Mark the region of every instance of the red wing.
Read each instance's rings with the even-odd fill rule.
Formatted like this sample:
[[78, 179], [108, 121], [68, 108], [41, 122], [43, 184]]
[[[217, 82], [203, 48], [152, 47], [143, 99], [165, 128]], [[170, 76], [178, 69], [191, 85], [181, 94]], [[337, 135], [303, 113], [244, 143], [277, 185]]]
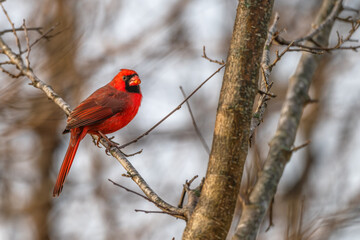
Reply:
[[77, 107], [72, 111], [68, 119], [66, 130], [83, 126], [91, 125], [99, 123], [107, 119], [120, 112], [124, 111], [129, 101], [128, 94], [124, 92], [119, 91], [112, 87], [107, 85], [96, 91], [86, 99]]

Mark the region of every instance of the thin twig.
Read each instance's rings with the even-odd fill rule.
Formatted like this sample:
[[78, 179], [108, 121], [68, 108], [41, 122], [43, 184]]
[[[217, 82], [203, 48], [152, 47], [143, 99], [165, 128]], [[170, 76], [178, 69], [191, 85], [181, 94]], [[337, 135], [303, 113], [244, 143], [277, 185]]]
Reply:
[[343, 10], [347, 11], [351, 11], [356, 13], [359, 14], [360, 12], [360, 10], [358, 9], [352, 8], [347, 6], [343, 6]]
[[276, 58], [269, 66], [270, 72], [274, 66], [275, 66], [277, 62], [281, 60], [281, 59], [284, 55], [285, 53], [289, 51], [291, 46], [292, 46], [294, 42], [293, 41], [279, 54], [278, 50], [277, 52], [276, 50]]
[[345, 18], [339, 17], [337, 17], [336, 20], [341, 21], [348, 23], [352, 23], [357, 21], [350, 16], [349, 16]]
[[[107, 179], [116, 186], [121, 188], [129, 192], [141, 197], [146, 200], [158, 206], [158, 204], [152, 200], [148, 198], [148, 197], [141, 194], [126, 187], [115, 182], [110, 179]], [[150, 211], [135, 209], [135, 212], [153, 213], [158, 213], [171, 215], [176, 217], [176, 215], [177, 213], [165, 211]]]
[[311, 143], [311, 140], [307, 140], [306, 142], [298, 146], [292, 148], [290, 151], [293, 152], [297, 151], [307, 146]]
[[[302, 44], [297, 44], [293, 43], [293, 46], [299, 48], [291, 48], [287, 51], [291, 52], [295, 52], [293, 51], [300, 52], [308, 52], [314, 54], [322, 54], [325, 52], [330, 52], [336, 50], [353, 50], [355, 51], [360, 48], [360, 45], [352, 46], [342, 46], [343, 43], [346, 43], [344, 42], [343, 41], [339, 47], [338, 42], [335, 46], [331, 47], [319, 47], [309, 46]], [[282, 45], [286, 45], [290, 43], [289, 42], [276, 39], [277, 42]]]
[[[53, 26], [39, 37], [32, 43], [30, 44], [30, 48], [31, 48], [36, 44], [42, 39], [44, 38], [47, 39], [50, 37], [53, 37], [60, 33], [61, 32], [56, 33], [55, 35], [49, 36], [49, 34], [59, 25], [57, 24], [56, 24]], [[24, 51], [20, 52], [20, 54], [22, 54], [26, 52], [27, 51]]]
[[294, 48], [294, 44], [293, 42], [293, 47], [287, 50], [289, 52], [306, 52], [314, 54], [318, 54], [319, 55], [324, 54], [325, 50], [321, 47], [312, 47], [300, 44], [297, 44], [296, 47], [298, 48]]
[[9, 77], [14, 78], [19, 78], [19, 77], [24, 75], [20, 72], [19, 73], [15, 75], [16, 74], [13, 74], [2, 67], [0, 65], [0, 70], [9, 76]]
[[269, 97], [274, 98], [278, 95], [276, 95], [270, 92], [265, 92], [259, 89], [258, 88], [258, 93], [269, 96]]
[[[42, 28], [40, 27], [29, 27], [28, 26], [27, 31], [36, 31], [40, 33], [41, 33]], [[5, 29], [7, 30], [0, 31], [0, 35], [2, 35], [6, 33], [11, 33], [13, 32], [13, 29]], [[26, 30], [22, 27], [18, 27], [20, 28], [15, 28], [14, 30], [17, 31], [22, 31]]]
[[[346, 42], [354, 42], [351, 38], [360, 25], [359, 19], [352, 19], [350, 16], [346, 18], [341, 18], [337, 16], [340, 10], [351, 10], [342, 7], [342, 0], [338, 0], [336, 4], [331, 13], [319, 26], [306, 36], [293, 41], [292, 45], [299, 48], [292, 48], [287, 51], [307, 51], [312, 53], [316, 53], [320, 54], [324, 52], [329, 52], [335, 50], [350, 50], [357, 51], [360, 47], [360, 45], [350, 46], [342, 46]], [[338, 37], [338, 41], [336, 45], [331, 47], [326, 47], [322, 46], [315, 42], [314, 37], [323, 29], [331, 23], [336, 19], [347, 22], [351, 24], [351, 29], [348, 34], [344, 39], [337, 33]], [[279, 36], [276, 36], [275, 39], [279, 44], [284, 45], [288, 45], [292, 43], [284, 39]], [[300, 43], [306, 40], [308, 40], [314, 44], [312, 46]]]
[[[263, 82], [264, 84], [261, 84], [261, 90], [267, 91], [268, 90], [266, 86], [271, 85], [270, 84], [269, 77], [270, 76], [271, 68], [269, 67], [270, 65], [270, 50], [274, 37], [277, 33], [276, 26], [279, 19], [280, 18], [278, 13], [276, 11], [275, 16], [273, 22], [269, 29], [264, 47], [264, 52], [262, 58], [262, 63], [261, 63], [264, 73], [265, 82]], [[264, 86], [265, 83], [267, 85], [265, 86]]]
[[215, 60], [210, 58], [206, 55], [205, 46], [203, 46], [203, 53], [202, 57], [213, 63], [216, 63], [220, 65], [224, 65], [225, 64], [224, 60], [218, 61], [220, 60]]
[[203, 85], [215, 75], [223, 68], [226, 66], [224, 65], [219, 68], [205, 80], [186, 98], [174, 109], [163, 118], [147, 131], [133, 140], [119, 147], [119, 149], [121, 149], [131, 144], [136, 142], [142, 138], [147, 135], [152, 131], [158, 126], [175, 112], [181, 108], [183, 104], [187, 102], [187, 100], [191, 98]]
[[[9, 59], [9, 61], [13, 63], [19, 71], [19, 74], [11, 74], [16, 77], [22, 76], [26, 76], [31, 82], [30, 84], [37, 88], [42, 90], [47, 96], [47, 97], [53, 101], [68, 115], [70, 114], [71, 110], [70, 106], [53, 90], [51, 86], [40, 80], [34, 73], [31, 69], [27, 69], [20, 55], [15, 54], [11, 49], [4, 41], [0, 36], [0, 48]], [[5, 72], [4, 69], [0, 69]]]
[[266, 232], [268, 232], [273, 225], [274, 227], [273, 218], [273, 213], [274, 201], [274, 197], [273, 197], [269, 207], [268, 213], [269, 211], [269, 224], [265, 231]]
[[191, 183], [199, 176], [197, 175], [195, 175], [190, 181], [186, 180], [185, 184], [184, 184], [182, 192], [178, 206], [178, 208], [182, 208], [183, 206], [184, 199], [187, 191], [185, 190], [190, 187]]
[[[260, 85], [260, 91], [265, 93], [259, 97], [257, 107], [253, 115], [251, 122], [249, 138], [249, 145], [251, 148], [251, 144], [256, 128], [261, 124], [267, 105], [267, 101], [270, 100], [269, 95], [271, 95], [270, 90], [273, 84], [270, 80], [270, 76], [272, 69], [274, 65], [270, 65], [270, 49], [275, 36], [278, 34], [276, 27], [277, 23], [279, 19], [279, 14], [275, 12], [275, 16], [273, 22], [270, 27], [267, 36], [264, 47], [261, 64], [262, 76], [262, 80], [259, 85]], [[285, 54], [285, 50], [283, 54]]]
[[126, 187], [115, 182], [110, 179], [107, 180], [109, 181], [115, 185], [116, 186], [122, 188], [127, 191], [141, 197], [146, 200], [152, 203], [156, 204], [156, 203], [152, 201], [152, 200], [145, 196]]
[[[148, 184], [134, 167], [131, 163], [117, 147], [110, 148], [110, 152], [118, 161], [124, 168], [127, 171], [128, 175], [139, 187], [151, 201], [155, 203], [155, 205], [163, 211], [171, 215], [181, 219], [186, 219], [185, 210], [180, 209], [169, 204], [160, 198], [151, 188]], [[108, 143], [103, 137], [100, 141], [105, 148], [109, 148]], [[93, 138], [99, 138], [95, 135], [92, 135]]]
[[[360, 25], [360, 21], [355, 19], [351, 21], [350, 20], [346, 21], [351, 24], [351, 28], [348, 33], [345, 37], [341, 37], [337, 31], [337, 39], [338, 37], [337, 43], [333, 46], [329, 47], [319, 46], [312, 46], [293, 41], [291, 42], [285, 40], [279, 36], [275, 37], [276, 42], [282, 45], [288, 45], [292, 42], [292, 47], [287, 51], [305, 51], [316, 54], [321, 54], [325, 52], [328, 52], [336, 50], [351, 50], [355, 51], [360, 48], [360, 45], [350, 46], [344, 46], [343, 47], [344, 43], [351, 42], [358, 42], [358, 40], [355, 40], [351, 39], [351, 38], [355, 32], [359, 29]], [[298, 48], [293, 48], [293, 47], [297, 47]]]
[[23, 19], [23, 25], [25, 36], [26, 41], [27, 45], [27, 54], [25, 58], [26, 60], [27, 69], [29, 70], [30, 68], [30, 62], [29, 57], [31, 49], [29, 41], [28, 33], [25, 22], [25, 19]]
[[3, 61], [5, 62], [0, 62], [0, 65], [15, 65], [10, 61]]
[[135, 212], [142, 212], [148, 214], [152, 213], [165, 214], [169, 214], [169, 213], [161, 211], [153, 211], [147, 210], [135, 209]]
[[17, 32], [15, 29], [14, 23], [11, 20], [7, 12], [2, 4], [2, 2], [0, 2], [0, 4], [5, 15], [7, 19], [11, 26], [12, 30], [13, 33], [16, 40], [16, 44], [18, 48], [20, 54], [21, 50], [21, 46], [20, 41], [18, 37]]
[[[193, 125], [197, 135], [199, 138], [205, 150], [208, 154], [210, 154], [210, 150], [206, 142], [199, 129], [197, 125], [194, 117], [190, 106], [189, 101], [186, 101], [187, 106], [189, 111], [189, 113], [191, 117]], [[187, 97], [181, 85], [180, 87], [179, 87], [185, 99]]]

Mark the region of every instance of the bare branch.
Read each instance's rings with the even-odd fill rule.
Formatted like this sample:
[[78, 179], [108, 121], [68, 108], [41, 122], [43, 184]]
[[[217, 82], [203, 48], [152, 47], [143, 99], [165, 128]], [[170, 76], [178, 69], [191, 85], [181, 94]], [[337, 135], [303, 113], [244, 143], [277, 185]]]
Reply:
[[30, 67], [30, 64], [29, 57], [31, 49], [29, 41], [28, 33], [25, 22], [25, 19], [23, 19], [23, 26], [25, 34], [25, 37], [27, 45], [27, 49], [26, 62], [27, 68], [29, 71]]
[[343, 6], [343, 10], [347, 11], [351, 11], [356, 13], [359, 14], [360, 12], [360, 10], [358, 9], [352, 8], [347, 6]]
[[272, 69], [276, 64], [282, 57], [286, 52], [290, 51], [290, 47], [292, 46], [294, 42], [293, 41], [280, 53], [280, 55], [278, 51], [276, 51], [276, 58], [268, 67], [270, 70], [271, 72]]
[[[359, 19], [355, 19], [350, 16], [345, 18], [339, 18], [337, 12], [344, 10], [352, 10], [354, 9], [349, 9], [342, 7], [342, 0], [337, 2], [335, 7], [327, 18], [316, 28], [312, 31], [306, 36], [293, 41], [288, 41], [278, 36], [275, 37], [276, 42], [282, 45], [288, 45], [291, 43], [293, 44], [291, 45], [299, 48], [292, 48], [287, 51], [306, 51], [314, 53], [320, 54], [324, 52], [329, 52], [335, 50], [350, 50], [357, 51], [360, 47], [360, 45], [350, 46], [343, 46], [344, 43], [349, 42], [355, 42], [351, 38], [355, 32], [360, 26], [360, 22]], [[351, 24], [351, 28], [348, 34], [345, 38], [341, 37], [338, 33], [338, 41], [336, 45], [331, 47], [327, 47], [319, 45], [313, 38], [323, 29], [337, 19]], [[311, 45], [300, 43], [307, 40], [315, 45], [309, 46]]]
[[358, 42], [358, 40], [356, 40], [350, 39], [359, 28], [360, 26], [360, 21], [355, 19], [354, 20], [342, 19], [340, 19], [347, 22], [351, 24], [351, 28], [348, 33], [345, 37], [340, 36], [338, 32], [337, 33], [338, 40], [336, 44], [335, 45], [330, 47], [320, 46], [312, 46], [293, 41], [290, 42], [281, 38], [282, 37], [278, 36], [275, 38], [276, 42], [282, 45], [288, 45], [292, 43], [292, 46], [297, 47], [299, 48], [291, 48], [287, 51], [305, 51], [316, 54], [321, 54], [325, 52], [328, 52], [336, 50], [349, 50], [358, 51], [356, 50], [360, 48], [360, 45], [348, 46], [344, 46], [345, 43], [350, 42]]
[[[275, 64], [270, 66], [270, 50], [274, 37], [277, 33], [276, 26], [279, 19], [279, 14], [275, 12], [275, 16], [272, 24], [269, 29], [265, 43], [262, 58], [261, 64], [262, 76], [262, 80], [260, 83], [260, 91], [264, 93], [259, 98], [257, 107], [254, 113], [252, 118], [250, 127], [249, 144], [251, 147], [251, 141], [253, 137], [256, 127], [260, 125], [263, 120], [263, 116], [265, 112], [267, 105], [267, 101], [270, 100], [269, 96], [271, 87], [273, 83], [269, 79], [272, 68]], [[285, 54], [285, 50], [283, 54]]]
[[[36, 31], [40, 33], [41, 33], [42, 28], [40, 27], [29, 27], [28, 26], [27, 31]], [[11, 33], [13, 32], [13, 29], [7, 29], [7, 30], [0, 31], [0, 35], [2, 35], [6, 33]], [[24, 31], [26, 30], [22, 27], [18, 28], [15, 28], [14, 30], [17, 31]]]
[[292, 148], [290, 151], [293, 152], [297, 151], [309, 145], [311, 142], [312, 141], [308, 140], [306, 142], [298, 146]]
[[156, 203], [152, 201], [152, 200], [145, 196], [130, 189], [111, 180], [112, 179], [108, 179], [108, 181], [109, 181], [115, 185], [116, 186], [122, 188], [127, 191], [141, 197], [146, 200], [156, 204]]
[[[147, 198], [148, 198], [158, 207], [165, 212], [177, 217], [185, 220], [185, 210], [177, 208], [167, 203], [158, 196], [151, 188], [138, 172], [119, 149], [116, 147], [110, 147], [105, 139], [101, 137], [100, 143], [108, 149], [110, 148], [110, 152], [113, 157], [115, 157], [128, 173], [129, 177], [134, 181], [145, 194]], [[92, 135], [93, 138], [97, 139], [99, 136]]]
[[52, 89], [50, 85], [48, 85], [42, 81], [35, 75], [31, 69], [27, 69], [24, 64], [23, 59], [18, 55], [13, 52], [3, 40], [0, 36], [0, 48], [9, 59], [16, 67], [19, 71], [18, 75], [14, 74], [12, 75], [19, 76], [25, 76], [31, 81], [31, 85], [44, 91], [48, 98], [55, 102], [67, 115], [69, 115], [71, 111], [69, 105]]
[[165, 214], [171, 215], [171, 214], [166, 212], [160, 211], [151, 211], [147, 210], [135, 209], [135, 212], [142, 212], [148, 214], [152, 213]]
[[190, 219], [199, 200], [201, 191], [203, 187], [205, 178], [203, 178], [199, 186], [193, 189], [190, 189], [190, 184], [198, 177], [196, 176], [188, 182], [186, 180], [186, 184], [184, 186], [184, 191], [185, 189], [184, 197], [186, 192], [188, 195], [188, 200], [186, 204], [182, 209], [185, 210], [185, 213], [184, 213], [187, 219]]
[[206, 55], [205, 46], [203, 46], [203, 53], [202, 57], [213, 63], [216, 63], [220, 65], [224, 65], [225, 64], [224, 60], [218, 61], [220, 60], [215, 60], [210, 58]]
[[[124, 189], [129, 192], [141, 197], [142, 198], [154, 204], [160, 208], [162, 207], [157, 205], [159, 204], [148, 197], [141, 194], [115, 182], [110, 179], [107, 180], [109, 181], [114, 184], [114, 185]], [[151, 211], [141, 210], [135, 209], [135, 212], [153, 213], [157, 213], [166, 214], [179, 218], [178, 213], [179, 215], [179, 211], [175, 212], [167, 211]]]
[[42, 38], [48, 39], [57, 35], [61, 33], [61, 31], [58, 32], [53, 35], [49, 36], [50, 33], [54, 31], [54, 29], [59, 25], [58, 23], [56, 24], [49, 29], [44, 33], [29, 46], [32, 47], [36, 44], [42, 39], [44, 39]]
[[[210, 154], [210, 150], [206, 142], [199, 129], [197, 125], [191, 109], [189, 102], [188, 101], [186, 102], [189, 112], [189, 113], [191, 117], [193, 125], [197, 135], [199, 138], [205, 150], [208, 154]], [[180, 89], [185, 99], [187, 97], [181, 85], [180, 88]]]
[[15, 75], [16, 74], [13, 74], [2, 67], [0, 65], [0, 70], [9, 76], [9, 77], [14, 78], [18, 78], [22, 76], [24, 75], [21, 73], [21, 72]]
[[15, 38], [17, 47], [18, 47], [19, 53], [21, 52], [21, 46], [20, 41], [18, 37], [17, 32], [15, 29], [14, 23], [11, 20], [7, 12], [2, 4], [2, 2], [0, 2], [0, 4], [5, 15], [7, 19], [11, 26], [12, 30], [13, 33]]
[[[311, 31], [308, 35], [293, 41], [287, 41], [280, 37], [276, 30], [276, 23], [279, 17], [277, 13], [275, 15], [274, 21], [271, 27], [270, 27], [267, 39], [265, 43], [261, 70], [263, 78], [260, 89], [265, 93], [259, 99], [257, 108], [253, 116], [250, 132], [250, 139], [249, 137], [250, 145], [256, 127], [260, 125], [263, 119], [263, 115], [266, 108], [266, 104], [269, 99], [266, 93], [271, 89], [267, 87], [271, 85], [268, 80], [272, 69], [286, 52], [296, 51], [307, 52], [315, 54], [322, 54], [325, 52], [336, 50], [352, 50], [357, 51], [360, 47], [360, 45], [352, 46], [343, 46], [344, 43], [349, 42], [354, 42], [351, 38], [355, 32], [360, 26], [360, 22], [356, 20], [350, 22], [351, 24], [351, 28], [347, 36], [343, 38], [338, 33], [338, 41], [336, 45], [332, 47], [325, 47], [318, 44], [314, 39], [314, 37], [337, 18], [338, 14], [342, 8], [342, 0], [339, 0], [326, 19], [316, 28]], [[271, 44], [274, 39], [279, 43], [287, 46], [280, 54], [276, 50], [276, 58], [270, 65], [270, 48]], [[300, 43], [307, 40], [312, 43], [312, 45]]]
[[308, 40], [312, 40], [314, 36], [318, 34], [321, 31], [327, 26], [328, 26], [330, 23], [331, 25], [338, 15], [342, 7], [342, 4], [343, 0], [339, 0], [341, 1], [337, 1], [337, 2], [332, 10], [332, 11], [328, 16], [319, 26], [314, 29], [307, 35], [292, 42], [296, 43], [302, 42]]
[[184, 184], [183, 189], [180, 199], [178, 206], [180, 208], [184, 207], [183, 206], [183, 204], [186, 192], [186, 187], [189, 188], [191, 184], [198, 176], [199, 175], [195, 175], [190, 181], [186, 180], [185, 185]]
[[0, 62], [0, 65], [15, 65], [10, 61], [3, 61], [5, 62]]
[[266, 232], [270, 230], [270, 228], [274, 226], [273, 219], [273, 210], [274, 202], [274, 198], [273, 198], [270, 204], [268, 212], [269, 212], [269, 224], [265, 231]]

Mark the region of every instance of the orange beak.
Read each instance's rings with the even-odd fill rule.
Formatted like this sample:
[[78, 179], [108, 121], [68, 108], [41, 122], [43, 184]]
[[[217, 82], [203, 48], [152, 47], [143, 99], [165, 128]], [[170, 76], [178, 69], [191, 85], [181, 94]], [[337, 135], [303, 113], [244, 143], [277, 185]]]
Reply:
[[132, 77], [129, 82], [129, 86], [135, 86], [140, 84], [141, 82], [141, 81], [137, 75], [133, 77]]

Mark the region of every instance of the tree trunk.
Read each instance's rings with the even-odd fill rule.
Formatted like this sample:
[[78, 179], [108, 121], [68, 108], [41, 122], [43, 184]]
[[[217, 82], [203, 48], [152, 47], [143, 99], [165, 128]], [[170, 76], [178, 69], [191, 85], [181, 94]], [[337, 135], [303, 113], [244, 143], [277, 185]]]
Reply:
[[260, 63], [273, 4], [272, 0], [247, 1], [241, 0], [238, 5], [236, 18], [221, 90], [216, 119], [212, 149], [209, 161], [206, 177], [199, 201], [184, 231], [183, 239], [225, 239], [227, 235], [232, 219], [239, 190], [240, 183], [248, 150], [249, 129], [252, 116], [252, 110], [255, 96], [257, 92], [257, 83]]

